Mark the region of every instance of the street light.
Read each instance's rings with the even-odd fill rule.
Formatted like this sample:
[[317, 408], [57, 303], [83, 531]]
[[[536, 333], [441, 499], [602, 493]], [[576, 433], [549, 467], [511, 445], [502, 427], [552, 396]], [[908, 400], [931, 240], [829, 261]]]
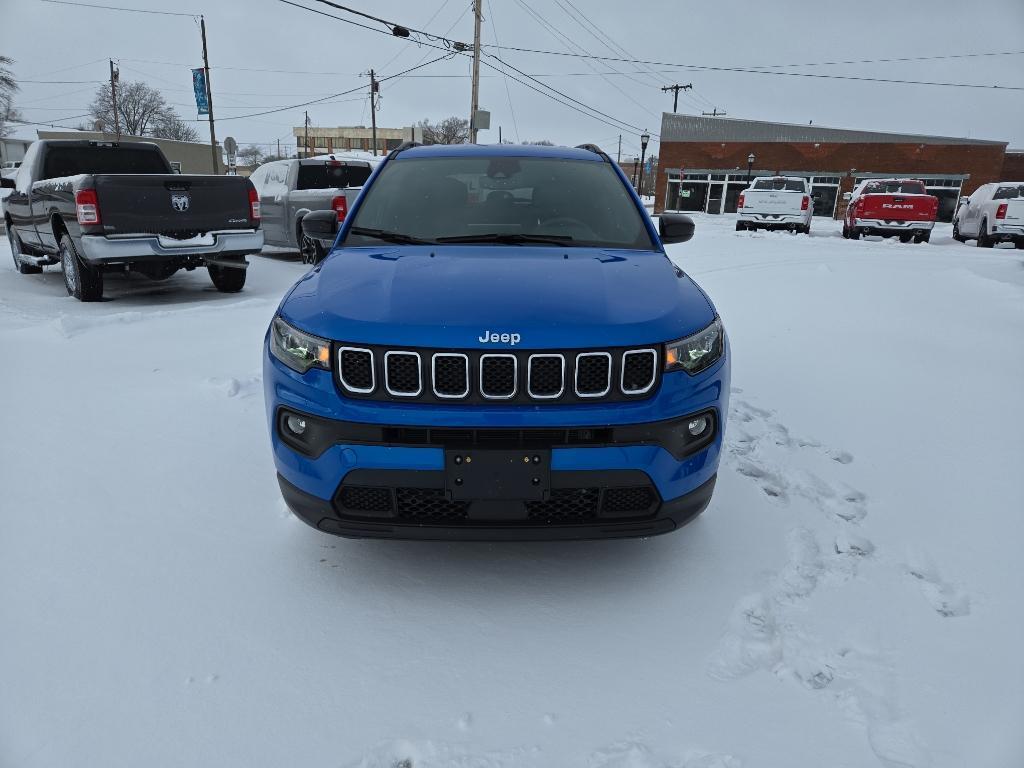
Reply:
[[749, 184], [751, 179], [751, 175], [752, 167], [756, 159], [755, 153], [751, 152], [747, 158], [748, 165], [747, 182]]
[[631, 182], [635, 190], [637, 187], [637, 177], [638, 167], [640, 162], [640, 158], [634, 155], [634, 165], [632, 177]]
[[645, 130], [640, 137], [642, 152], [640, 160], [640, 165], [639, 184], [638, 191], [641, 196], [643, 195], [644, 160], [645, 162], [646, 149], [650, 139], [650, 135]]

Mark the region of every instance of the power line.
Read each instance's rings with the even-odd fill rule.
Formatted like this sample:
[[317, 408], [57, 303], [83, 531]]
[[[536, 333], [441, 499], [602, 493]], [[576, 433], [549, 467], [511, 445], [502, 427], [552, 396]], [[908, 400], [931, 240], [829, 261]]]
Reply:
[[836, 61], [767, 65], [759, 67], [763, 69], [797, 67], [824, 66], [860, 64], [906, 62], [983, 57], [999, 56], [1024, 54], [1024, 50], [985, 52], [905, 57]]
[[98, 9], [112, 10], [128, 12], [153, 14], [158, 15], [187, 17], [198, 18], [199, 14], [181, 12], [161, 11], [146, 9], [119, 7], [78, 2], [74, 2], [71, 0], [41, 0], [41, 2]]
[[[511, 114], [516, 141], [519, 142], [520, 138], [515, 112], [513, 107], [507, 75], [503, 77], [509, 109]], [[494, 15], [493, 4], [488, 0], [488, 4], [489, 18], [493, 35], [500, 54], [501, 50]]]

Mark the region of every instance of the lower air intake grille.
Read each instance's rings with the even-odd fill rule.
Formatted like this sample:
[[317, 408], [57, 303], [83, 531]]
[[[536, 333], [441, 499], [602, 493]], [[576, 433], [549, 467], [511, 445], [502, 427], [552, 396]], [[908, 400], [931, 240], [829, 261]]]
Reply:
[[393, 507], [391, 491], [387, 488], [356, 486], [344, 486], [342, 490], [339, 499], [341, 505], [345, 511], [356, 513], [390, 513]]
[[602, 505], [602, 512], [607, 514], [626, 515], [633, 513], [639, 515], [649, 512], [657, 500], [653, 490], [645, 485], [629, 487], [609, 488], [605, 490]]
[[570, 488], [552, 490], [547, 500], [526, 502], [527, 518], [534, 521], [563, 522], [576, 522], [596, 518], [600, 493], [599, 488]]
[[439, 488], [417, 488], [405, 487], [396, 489], [396, 516], [401, 519], [425, 523], [463, 520], [467, 517], [469, 502], [463, 501], [450, 501], [446, 498], [444, 490]]

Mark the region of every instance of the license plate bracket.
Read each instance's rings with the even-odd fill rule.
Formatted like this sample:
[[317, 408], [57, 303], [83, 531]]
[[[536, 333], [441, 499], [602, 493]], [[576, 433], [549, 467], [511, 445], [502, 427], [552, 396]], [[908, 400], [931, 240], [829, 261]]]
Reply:
[[445, 449], [445, 485], [453, 501], [498, 500], [539, 501], [544, 499], [550, 487], [550, 465], [551, 453], [549, 449], [496, 450], [489, 449]]

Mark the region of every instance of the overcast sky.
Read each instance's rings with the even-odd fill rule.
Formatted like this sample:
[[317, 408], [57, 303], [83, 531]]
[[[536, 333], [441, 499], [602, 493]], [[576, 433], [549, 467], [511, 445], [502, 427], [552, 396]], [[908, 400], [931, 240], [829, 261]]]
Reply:
[[[487, 48], [510, 64], [613, 119], [586, 116], [482, 67], [480, 106], [492, 112], [492, 130], [481, 132], [480, 142], [497, 142], [499, 124], [505, 138], [572, 144], [594, 141], [613, 154], [621, 132], [624, 157], [639, 150], [638, 135], [644, 128], [657, 135], [662, 111], [671, 111], [672, 95], [659, 90], [668, 83], [693, 83], [693, 91], [681, 93], [679, 112], [695, 114], [717, 108], [734, 117], [864, 129], [996, 139], [1024, 148], [1024, 91], [927, 86], [692, 69], [701, 67], [768, 68], [781, 72], [1024, 87], [1024, 54], [881, 63], [824, 64], [837, 61], [1024, 51], [1024, 3], [1020, 0], [897, 3], [862, 0], [855, 2], [688, 2], [664, 0], [642, 3], [596, 0], [484, 0], [483, 44], [642, 59], [690, 67], [630, 64]], [[371, 66], [382, 79], [444, 53], [338, 21], [273, 0], [81, 0], [88, 3], [206, 15], [218, 138], [294, 148], [291, 127], [301, 125], [307, 107], [314, 125], [370, 125], [366, 91], [258, 117], [232, 118], [360, 88]], [[192, 18], [56, 5], [38, 0], [0, 0], [0, 52], [15, 59], [18, 79], [67, 82], [24, 83], [16, 101], [26, 120], [74, 125], [87, 109], [96, 86], [108, 76], [108, 57], [119, 61], [122, 79], [143, 80], [162, 91], [183, 118], [196, 119], [189, 68], [202, 66], [199, 26]], [[420, 120], [469, 115], [470, 59], [457, 56], [383, 83], [378, 125], [402, 128]], [[345, 5], [459, 41], [472, 42], [473, 27], [469, 0], [345, 0]], [[357, 20], [311, 0], [295, 2]], [[588, 15], [589, 27], [570, 15], [576, 8]], [[205, 122], [197, 122], [204, 139], [209, 137]]]

